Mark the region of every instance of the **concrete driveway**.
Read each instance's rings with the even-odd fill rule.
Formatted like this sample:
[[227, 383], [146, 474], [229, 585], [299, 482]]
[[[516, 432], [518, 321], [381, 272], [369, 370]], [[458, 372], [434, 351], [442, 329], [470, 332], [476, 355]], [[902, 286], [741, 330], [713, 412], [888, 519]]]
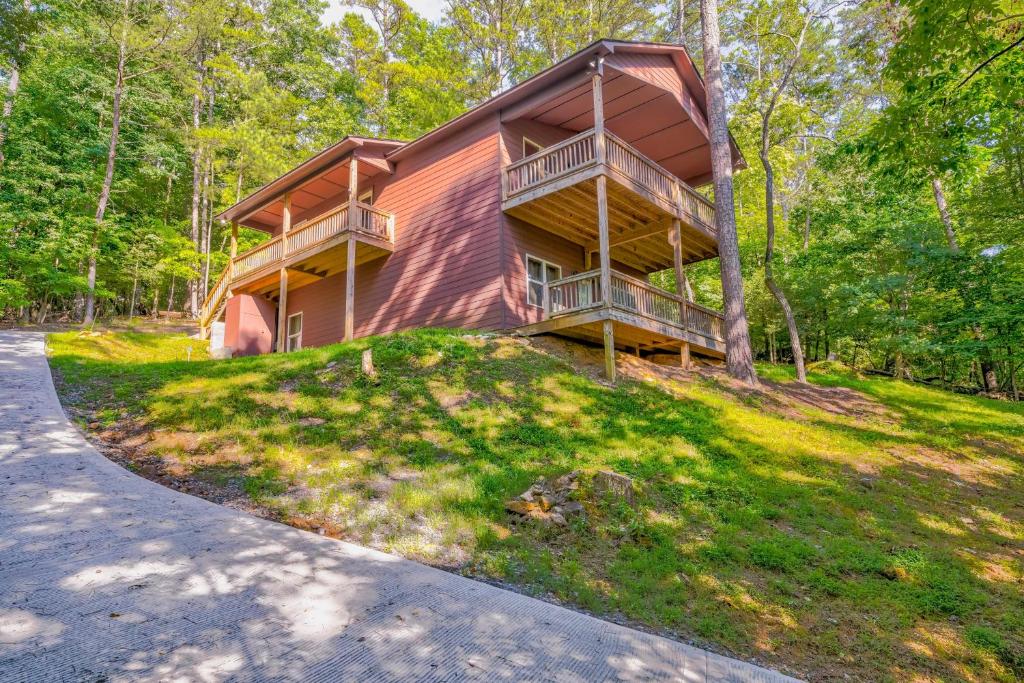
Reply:
[[0, 331], [0, 681], [238, 680], [355, 681], [555, 680], [785, 681], [779, 674], [391, 556], [260, 519], [167, 489], [135, 475], [103, 458], [66, 419], [55, 395], [44, 353], [42, 334]]

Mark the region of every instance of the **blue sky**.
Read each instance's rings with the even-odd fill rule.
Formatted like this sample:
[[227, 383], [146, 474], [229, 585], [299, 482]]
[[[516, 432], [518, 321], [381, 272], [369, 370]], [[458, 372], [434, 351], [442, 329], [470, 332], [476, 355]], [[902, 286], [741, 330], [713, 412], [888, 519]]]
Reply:
[[[407, 0], [408, 4], [419, 14], [432, 21], [437, 21], [442, 17], [446, 4], [445, 0]], [[353, 11], [353, 7], [340, 0], [329, 0], [329, 6], [322, 15], [325, 24], [332, 23], [339, 20], [347, 11]], [[365, 10], [354, 10], [361, 13], [366, 14]]]

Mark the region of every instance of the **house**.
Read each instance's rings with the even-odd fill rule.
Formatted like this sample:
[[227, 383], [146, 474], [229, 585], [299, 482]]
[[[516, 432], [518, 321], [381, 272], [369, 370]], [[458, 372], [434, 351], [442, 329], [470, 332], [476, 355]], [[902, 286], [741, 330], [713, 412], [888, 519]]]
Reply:
[[[206, 300], [200, 320], [204, 330], [224, 312], [226, 345], [236, 355], [285, 351], [421, 326], [447, 326], [520, 331], [524, 334], [554, 333], [604, 344], [609, 376], [613, 378], [615, 349], [639, 353], [661, 350], [678, 351], [686, 364], [692, 352], [721, 358], [725, 350], [722, 315], [648, 283], [650, 273], [673, 269], [679, 284], [685, 264], [718, 256], [713, 204], [692, 188], [712, 180], [704, 85], [685, 49], [674, 45], [602, 40], [411, 142], [349, 136], [220, 213], [219, 219], [232, 222], [231, 263]], [[238, 224], [266, 232], [270, 239], [245, 253], [236, 254]], [[742, 157], [734, 147], [734, 164], [743, 165]]]

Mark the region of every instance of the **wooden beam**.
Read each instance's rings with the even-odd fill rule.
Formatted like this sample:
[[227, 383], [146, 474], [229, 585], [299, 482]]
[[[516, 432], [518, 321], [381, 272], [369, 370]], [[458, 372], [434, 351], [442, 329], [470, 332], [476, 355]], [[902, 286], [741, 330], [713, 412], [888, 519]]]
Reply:
[[282, 249], [282, 258], [286, 257], [288, 253], [288, 234], [291, 229], [291, 191], [284, 194], [283, 202], [282, 225], [281, 241]]
[[278, 305], [278, 311], [277, 352], [282, 353], [286, 350], [287, 330], [287, 304], [288, 270], [285, 268], [280, 268], [280, 279]]
[[358, 227], [357, 202], [358, 194], [359, 190], [358, 185], [358, 160], [354, 153], [350, 159], [349, 184], [349, 204], [348, 223], [350, 227]]
[[614, 323], [610, 320], [603, 321], [603, 337], [605, 356], [605, 373], [606, 377], [609, 381], [614, 383], [616, 379], [615, 354], [614, 327]]
[[237, 256], [238, 238], [238, 223], [232, 220], [231, 225], [230, 250], [230, 258], [233, 259]]
[[606, 157], [604, 125], [603, 93], [602, 88], [603, 58], [597, 57], [596, 69], [591, 78], [593, 93], [594, 127], [595, 132], [596, 154], [596, 161], [598, 165], [604, 164]]
[[[528, 113], [535, 108], [550, 101], [562, 96], [576, 88], [583, 86], [590, 82], [590, 76], [585, 69], [561, 80], [537, 94], [527, 98], [512, 106], [501, 110], [500, 119], [503, 123], [517, 119]], [[583, 90], [582, 95], [587, 91]]]
[[[665, 232], [670, 228], [670, 222], [666, 220], [650, 225], [638, 228], [609, 237], [609, 246], [616, 246]], [[592, 241], [584, 246], [592, 251], [598, 250], [600, 246], [599, 241]]]
[[354, 329], [354, 298], [356, 258], [356, 245], [355, 240], [350, 237], [347, 244], [347, 258], [346, 281], [344, 333], [344, 341], [350, 341], [353, 339]]
[[[685, 274], [683, 270], [682, 241], [682, 234], [681, 223], [678, 218], [673, 221], [673, 228], [671, 238], [673, 249], [673, 263], [676, 288], [676, 293], [681, 297], [686, 297], [685, 280]], [[680, 303], [680, 320], [683, 327], [687, 329], [687, 307], [685, 303]], [[689, 359], [688, 345], [685, 354], [684, 367], [688, 367]]]
[[612, 302], [611, 293], [611, 276], [609, 234], [607, 203], [607, 179], [600, 175], [597, 179], [597, 197], [599, 245], [600, 279], [602, 296], [606, 307], [610, 307]]

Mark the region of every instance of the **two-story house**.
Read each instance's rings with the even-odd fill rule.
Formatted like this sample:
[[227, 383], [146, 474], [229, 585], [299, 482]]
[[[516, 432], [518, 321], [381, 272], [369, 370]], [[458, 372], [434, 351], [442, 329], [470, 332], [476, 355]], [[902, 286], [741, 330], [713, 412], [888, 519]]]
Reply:
[[[725, 349], [721, 315], [647, 282], [648, 274], [672, 268], [679, 283], [684, 265], [718, 255], [713, 204], [692, 188], [711, 181], [705, 86], [684, 48], [672, 45], [602, 40], [411, 142], [348, 137], [238, 202], [218, 216], [232, 224], [232, 260], [205, 303], [200, 322], [204, 329], [225, 314], [225, 345], [236, 355], [284, 351], [421, 326], [446, 326], [559, 334], [605, 345], [608, 375], [614, 379], [614, 351], [680, 350], [683, 364], [692, 352], [721, 357]], [[266, 232], [271, 239], [244, 253], [235, 254], [238, 224]], [[734, 163], [743, 164], [734, 147]]]

